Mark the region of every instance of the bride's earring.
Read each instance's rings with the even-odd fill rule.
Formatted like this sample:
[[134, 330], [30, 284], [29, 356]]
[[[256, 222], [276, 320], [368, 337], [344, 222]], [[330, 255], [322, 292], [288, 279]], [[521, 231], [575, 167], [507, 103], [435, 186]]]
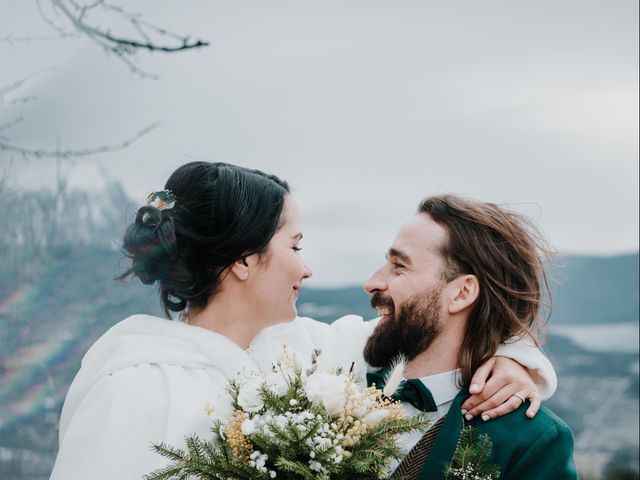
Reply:
[[244, 280], [248, 279], [248, 271], [245, 271], [243, 276]]

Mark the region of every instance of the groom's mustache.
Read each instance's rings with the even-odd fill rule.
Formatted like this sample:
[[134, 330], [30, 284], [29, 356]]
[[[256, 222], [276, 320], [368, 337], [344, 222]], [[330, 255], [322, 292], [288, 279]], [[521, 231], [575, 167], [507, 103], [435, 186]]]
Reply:
[[395, 313], [395, 305], [391, 297], [385, 295], [380, 292], [377, 292], [372, 295], [370, 302], [372, 308], [386, 307], [389, 311], [391, 315]]

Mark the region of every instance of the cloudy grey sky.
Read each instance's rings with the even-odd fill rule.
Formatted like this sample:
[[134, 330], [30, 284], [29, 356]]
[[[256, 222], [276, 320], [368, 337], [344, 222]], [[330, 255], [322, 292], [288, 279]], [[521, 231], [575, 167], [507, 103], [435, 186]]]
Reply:
[[[46, 67], [18, 92], [39, 97], [35, 102], [1, 109], [0, 124], [16, 115], [24, 115], [24, 122], [10, 130], [12, 143], [47, 149], [85, 147], [118, 142], [156, 120], [163, 125], [125, 150], [80, 160], [64, 168], [74, 186], [99, 189], [105, 178], [119, 179], [133, 198], [141, 202], [149, 191], [160, 189], [169, 173], [186, 160], [205, 158], [263, 169], [286, 178], [294, 187], [305, 225], [304, 253], [315, 274], [312, 285], [358, 284], [376, 268], [399, 226], [411, 215], [421, 197], [445, 191], [506, 204], [536, 219], [560, 252], [608, 254], [638, 250], [638, 0], [513, 1], [203, 1], [122, 1], [146, 19], [211, 42], [208, 49], [170, 56], [140, 56], [140, 66], [159, 75], [159, 80], [143, 79], [84, 39], [0, 43], [0, 86]], [[32, 1], [11, 1], [0, 4], [0, 37], [52, 34]], [[24, 187], [50, 185], [54, 170], [52, 160], [27, 160], [2, 153], [3, 166]]]

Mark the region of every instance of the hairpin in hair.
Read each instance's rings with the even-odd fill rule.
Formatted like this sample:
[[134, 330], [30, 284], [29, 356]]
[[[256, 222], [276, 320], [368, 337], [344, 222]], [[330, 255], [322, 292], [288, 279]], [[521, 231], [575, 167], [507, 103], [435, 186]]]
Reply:
[[169, 190], [160, 190], [162, 191], [153, 192], [148, 195], [147, 200], [147, 205], [156, 207], [160, 210], [162, 210], [174, 208], [176, 202], [176, 198], [173, 193]]

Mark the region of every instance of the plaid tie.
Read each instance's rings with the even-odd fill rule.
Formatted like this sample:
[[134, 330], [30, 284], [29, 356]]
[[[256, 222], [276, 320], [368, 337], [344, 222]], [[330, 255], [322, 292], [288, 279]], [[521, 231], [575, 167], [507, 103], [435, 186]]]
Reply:
[[441, 418], [424, 434], [399, 465], [389, 480], [415, 480], [417, 479], [430, 452], [446, 417]]

